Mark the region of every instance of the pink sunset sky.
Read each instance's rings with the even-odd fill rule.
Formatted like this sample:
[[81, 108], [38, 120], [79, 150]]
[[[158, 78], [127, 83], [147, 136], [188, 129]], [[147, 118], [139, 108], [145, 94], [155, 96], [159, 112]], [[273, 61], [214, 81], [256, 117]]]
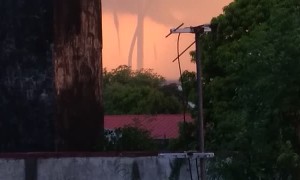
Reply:
[[[171, 28], [175, 28], [182, 23], [186, 26], [195, 26], [210, 22], [211, 18], [218, 16], [222, 11], [223, 7], [229, 4], [233, 0], [102, 0], [103, 12], [103, 66], [109, 70], [113, 69], [119, 66], [128, 64], [128, 56], [131, 42], [137, 25], [138, 1], [143, 2], [145, 7], [144, 30], [144, 68], [148, 68], [170, 80], [177, 80], [179, 77], [178, 63], [172, 61], [177, 55], [176, 45], [177, 41], [177, 33], [165, 38]], [[195, 70], [195, 64], [190, 62], [189, 51], [194, 50], [194, 46], [181, 57], [182, 66], [182, 70]], [[188, 45], [194, 41], [194, 34], [181, 34], [180, 47], [181, 51], [185, 49]], [[136, 69], [137, 54], [135, 47], [133, 54], [132, 68]], [[119, 28], [119, 41], [117, 31], [116, 26]]]

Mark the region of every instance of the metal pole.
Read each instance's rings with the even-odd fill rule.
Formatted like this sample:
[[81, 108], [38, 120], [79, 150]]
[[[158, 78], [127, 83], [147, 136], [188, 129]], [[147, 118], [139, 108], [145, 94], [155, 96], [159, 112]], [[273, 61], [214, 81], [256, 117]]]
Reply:
[[[199, 142], [199, 147], [200, 153], [204, 153], [204, 134], [203, 129], [204, 131], [203, 120], [203, 105], [202, 86], [202, 81], [201, 77], [202, 73], [201, 66], [201, 51], [200, 36], [200, 32], [198, 31], [195, 32], [196, 50], [196, 60], [197, 80], [197, 97], [198, 107], [197, 120], [198, 137], [199, 139], [198, 144]], [[204, 158], [200, 158], [200, 166], [201, 180], [206, 180], [206, 175], [205, 160]]]

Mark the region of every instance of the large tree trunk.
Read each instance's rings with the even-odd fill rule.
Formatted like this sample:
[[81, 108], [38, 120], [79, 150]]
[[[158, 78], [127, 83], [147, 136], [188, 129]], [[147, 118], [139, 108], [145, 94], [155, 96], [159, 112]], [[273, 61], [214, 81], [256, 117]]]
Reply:
[[57, 101], [57, 109], [56, 126], [57, 130], [56, 147], [58, 151], [91, 151], [95, 150], [97, 146], [102, 148], [103, 130], [102, 84], [102, 43], [101, 0], [54, 0], [54, 55], [55, 77], [55, 82]]

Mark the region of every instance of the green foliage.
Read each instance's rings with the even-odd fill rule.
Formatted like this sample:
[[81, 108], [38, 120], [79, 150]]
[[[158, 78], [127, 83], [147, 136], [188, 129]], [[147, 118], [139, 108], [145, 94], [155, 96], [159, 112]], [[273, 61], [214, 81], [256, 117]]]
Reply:
[[288, 177], [297, 178], [299, 169], [299, 150], [300, 140], [299, 134], [300, 81], [298, 77], [300, 70], [300, 38], [299, 1], [289, 0], [285, 1], [269, 0], [251, 1], [237, 0], [224, 9], [224, 14], [212, 20], [212, 24], [217, 24], [217, 28], [209, 35], [203, 38], [204, 50], [203, 56], [204, 78], [205, 111], [207, 147], [210, 151], [215, 151], [217, 156], [212, 171], [218, 172], [226, 179], [268, 179]]
[[126, 126], [126, 127], [115, 129], [117, 130], [111, 131], [106, 131], [105, 134], [106, 139], [105, 140], [105, 144], [104, 146], [106, 151], [138, 151], [145, 150], [149, 151], [152, 150], [156, 150], [157, 146], [153, 138], [151, 137], [150, 132], [145, 129], [131, 126]]
[[160, 87], [165, 81], [165, 79], [161, 76], [153, 72], [153, 70], [149, 69], [143, 69], [135, 71], [134, 71], [128, 66], [124, 65], [120, 65], [120, 66], [110, 72], [104, 71], [104, 87], [116, 83], [124, 85], [141, 86], [147, 86], [151, 87], [156, 88]]
[[183, 90], [186, 96], [188, 101], [192, 101], [194, 104], [197, 97], [196, 96], [196, 90], [197, 86], [196, 79], [196, 73], [185, 70], [182, 74], [180, 79], [182, 82]]
[[[201, 38], [203, 46], [202, 53], [205, 125], [206, 129], [206, 149], [215, 153], [215, 157], [210, 166], [210, 173], [214, 178], [229, 179], [299, 179], [300, 156], [300, 81], [299, 77], [300, 67], [300, 0], [287, 0], [283, 1], [275, 0], [236, 0], [224, 9], [224, 13], [216, 18], [212, 19], [213, 28], [211, 33]], [[195, 80], [187, 77], [189, 84], [193, 84]], [[192, 60], [195, 52], [191, 52]], [[178, 141], [185, 135], [182, 134]], [[194, 90], [188, 92], [193, 94]]]
[[195, 123], [187, 122], [182, 122], [178, 124], [179, 128], [179, 137], [176, 139], [170, 141], [169, 148], [170, 150], [177, 151], [196, 150], [197, 143], [196, 140], [196, 128]]
[[174, 93], [168, 93], [167, 89], [168, 87], [164, 85], [165, 81], [163, 77], [152, 72], [152, 70], [143, 70], [133, 71], [127, 66], [124, 65], [114, 69], [110, 72], [105, 71], [104, 76], [104, 102], [106, 114], [148, 114], [171, 113], [176, 113], [180, 112], [181, 105], [176, 94]]

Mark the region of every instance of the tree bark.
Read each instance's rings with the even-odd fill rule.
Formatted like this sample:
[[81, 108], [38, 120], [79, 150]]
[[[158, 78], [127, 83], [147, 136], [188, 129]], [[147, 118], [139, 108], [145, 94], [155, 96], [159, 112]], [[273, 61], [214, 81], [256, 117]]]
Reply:
[[59, 151], [95, 151], [97, 146], [101, 148], [103, 143], [103, 125], [102, 84], [102, 33], [101, 10], [101, 0], [54, 0], [54, 47], [53, 51], [55, 71], [55, 82], [57, 102], [56, 133], [56, 149]]

